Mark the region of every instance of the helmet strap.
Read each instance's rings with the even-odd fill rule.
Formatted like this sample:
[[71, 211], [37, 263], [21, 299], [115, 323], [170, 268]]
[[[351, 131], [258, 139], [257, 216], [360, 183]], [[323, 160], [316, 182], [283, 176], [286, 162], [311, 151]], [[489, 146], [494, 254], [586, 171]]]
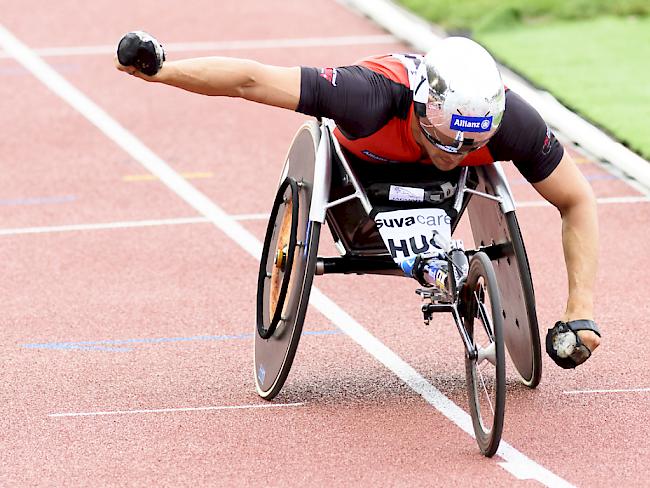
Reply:
[[420, 102], [414, 101], [414, 110], [415, 114], [419, 117], [426, 117], [426, 104]]

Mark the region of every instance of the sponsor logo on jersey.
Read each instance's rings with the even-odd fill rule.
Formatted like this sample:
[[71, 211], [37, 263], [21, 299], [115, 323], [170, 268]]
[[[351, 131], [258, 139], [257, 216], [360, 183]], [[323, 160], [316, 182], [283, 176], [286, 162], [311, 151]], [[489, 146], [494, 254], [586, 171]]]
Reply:
[[328, 81], [331, 85], [336, 87], [337, 72], [336, 68], [321, 68], [319, 77], [320, 76]]
[[[394, 260], [400, 261], [411, 256], [427, 253], [437, 248], [433, 235], [435, 230], [443, 226], [450, 228], [451, 219], [447, 214], [429, 215], [416, 214], [403, 217], [393, 218], [375, 218], [375, 222], [378, 230], [382, 233], [382, 229], [392, 229], [393, 231], [401, 228], [406, 230], [398, 232], [405, 237], [401, 239], [397, 234], [393, 237], [386, 237], [384, 240], [386, 246]], [[428, 227], [432, 230], [423, 235], [420, 231], [413, 235], [407, 229], [413, 226], [421, 230]]]
[[542, 154], [545, 156], [549, 154], [551, 152], [552, 146], [553, 135], [549, 127], [547, 125], [546, 130], [546, 135], [543, 143], [542, 150]]
[[399, 163], [399, 161], [389, 159], [382, 156], [376, 154], [366, 149], [366, 150], [361, 151], [364, 155], [375, 160], [376, 160], [389, 163]]
[[471, 117], [454, 114], [453, 113], [451, 121], [450, 128], [455, 130], [467, 132], [486, 132], [490, 130], [492, 126], [493, 116], [483, 117]]
[[390, 185], [389, 192], [389, 200], [394, 201], [403, 201], [420, 202], [424, 201], [425, 194], [425, 190], [421, 188], [405, 187], [404, 186]]
[[433, 252], [437, 250], [435, 235], [439, 234], [447, 239], [451, 239], [451, 218], [443, 209], [437, 208], [406, 209], [379, 213], [374, 218], [376, 226], [386, 247], [396, 264], [400, 265], [403, 260], [422, 254]]
[[449, 225], [451, 224], [451, 219], [447, 214], [442, 215], [417, 215], [395, 218], [376, 218], [375, 220], [378, 230], [384, 226], [391, 228], [396, 227], [408, 227], [416, 224], [416, 223], [432, 227], [436, 227], [444, 224]]

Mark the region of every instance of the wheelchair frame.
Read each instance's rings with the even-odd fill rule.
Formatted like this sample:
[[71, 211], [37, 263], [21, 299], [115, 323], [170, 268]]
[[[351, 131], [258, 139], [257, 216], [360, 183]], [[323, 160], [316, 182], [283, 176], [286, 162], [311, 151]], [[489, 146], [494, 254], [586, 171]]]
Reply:
[[[534, 389], [541, 379], [541, 348], [535, 306], [534, 290], [524, 243], [515, 214], [516, 204], [500, 162], [488, 165], [462, 168], [458, 179], [453, 208], [457, 215], [452, 224], [453, 231], [463, 214], [467, 210], [477, 251], [484, 251], [493, 261], [502, 297], [502, 312], [505, 322], [505, 344], [524, 385]], [[404, 275], [396, 265], [379, 238], [375, 249], [358, 250], [343, 234], [337, 226], [332, 214], [334, 208], [356, 199], [368, 216], [372, 216], [374, 209], [346, 156], [332, 133], [335, 126], [333, 121], [324, 119], [319, 127], [321, 134], [317, 155], [313, 185], [314, 189], [310, 212], [310, 219], [322, 223], [327, 220], [342, 257], [318, 258], [316, 266], [316, 274], [343, 273]], [[352, 194], [330, 201], [333, 157], [338, 160], [354, 190]]]
[[[258, 393], [264, 398], [271, 399], [280, 391], [289, 372], [301, 333], [313, 276], [334, 273], [380, 274], [404, 276], [379, 237], [373, 218], [378, 209], [369, 198], [365, 188], [333, 134], [335, 123], [324, 118], [319, 124], [312, 120], [303, 124], [294, 138], [286, 159], [279, 186], [285, 193], [277, 196], [266, 236], [258, 281], [258, 332], [255, 343], [255, 376]], [[452, 223], [452, 232], [467, 210], [476, 248], [467, 254], [485, 253], [492, 262], [501, 297], [500, 307], [503, 318], [503, 334], [505, 345], [523, 383], [530, 388], [536, 387], [541, 378], [541, 352], [533, 289], [526, 253], [516, 218], [514, 200], [500, 163], [484, 166], [459, 169], [455, 195], [446, 202], [448, 212], [455, 213]], [[300, 223], [292, 226], [292, 239], [282, 239], [277, 228], [286, 226], [276, 221], [280, 206], [289, 202], [294, 216], [300, 214]], [[341, 257], [318, 257], [318, 243], [321, 227], [327, 221]], [[283, 290], [279, 299], [270, 299], [267, 281], [274, 275], [281, 276]], [[285, 252], [289, 242], [302, 252]], [[296, 184], [285, 185], [286, 179], [292, 179]], [[298, 257], [285, 262], [288, 255]], [[345, 210], [343, 219], [339, 216], [341, 209]], [[366, 237], [358, 240], [359, 232]]]

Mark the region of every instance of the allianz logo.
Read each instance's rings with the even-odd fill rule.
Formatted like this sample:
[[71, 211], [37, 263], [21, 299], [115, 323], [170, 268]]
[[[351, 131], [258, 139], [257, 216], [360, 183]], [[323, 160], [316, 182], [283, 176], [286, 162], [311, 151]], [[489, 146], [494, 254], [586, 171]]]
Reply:
[[467, 128], [481, 128], [481, 122], [472, 122], [467, 120], [461, 119], [457, 119], [454, 121], [454, 125], [457, 126]]
[[484, 129], [488, 129], [490, 124], [489, 120], [475, 121], [470, 121], [463, 119], [455, 119], [453, 124], [454, 128], [460, 127], [461, 128]]

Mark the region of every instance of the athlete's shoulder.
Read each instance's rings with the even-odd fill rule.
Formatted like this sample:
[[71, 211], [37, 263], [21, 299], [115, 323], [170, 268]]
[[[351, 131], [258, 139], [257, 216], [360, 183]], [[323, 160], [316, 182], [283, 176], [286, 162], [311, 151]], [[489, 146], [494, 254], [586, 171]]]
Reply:
[[[514, 91], [510, 89], [506, 89], [506, 103], [504, 115], [504, 122], [514, 127], [518, 123], [533, 120], [541, 120], [541, 117], [537, 111], [522, 97]], [[525, 130], [525, 126], [520, 128], [521, 130]]]
[[382, 55], [377, 55], [364, 58], [354, 63], [365, 67], [375, 72], [379, 73], [396, 82], [411, 88], [414, 76], [420, 72], [423, 59], [421, 55], [413, 54], [386, 54]]
[[496, 161], [503, 161], [512, 160], [524, 176], [531, 182], [540, 181], [549, 175], [559, 162], [563, 154], [563, 148], [549, 127], [537, 111], [519, 95], [511, 90], [506, 91], [506, 106], [502, 122], [497, 132], [487, 145]]
[[492, 146], [498, 145], [503, 147], [526, 146], [526, 140], [531, 136], [533, 132], [545, 131], [546, 124], [537, 111], [517, 93], [509, 89], [506, 92], [506, 101], [504, 114], [500, 127], [490, 142]]

